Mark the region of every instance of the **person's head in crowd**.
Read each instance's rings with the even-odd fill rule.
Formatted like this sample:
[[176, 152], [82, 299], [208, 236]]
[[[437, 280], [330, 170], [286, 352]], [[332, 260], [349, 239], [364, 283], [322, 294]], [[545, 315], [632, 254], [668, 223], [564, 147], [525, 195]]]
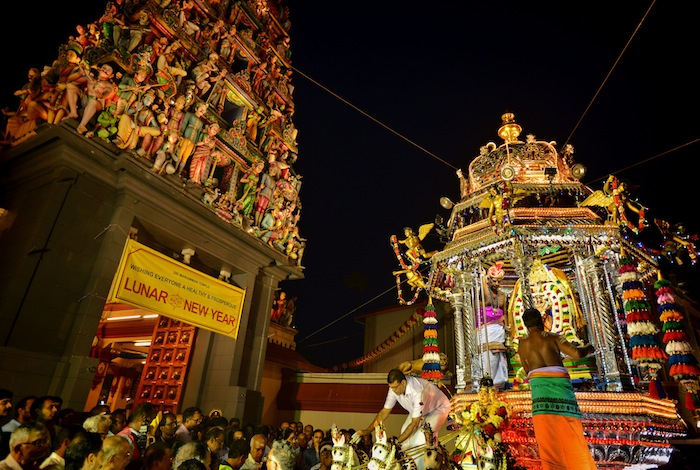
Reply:
[[242, 440], [247, 441], [245, 437], [245, 433], [241, 430], [235, 430], [233, 434], [233, 440]]
[[161, 436], [167, 441], [173, 438], [178, 425], [177, 418], [175, 414], [171, 412], [167, 412], [163, 414], [163, 417], [159, 424], [159, 428]]
[[228, 453], [227, 462], [232, 468], [234, 470], [236, 470], [240, 468], [248, 457], [250, 451], [250, 447], [247, 441], [243, 439], [235, 440], [230, 444]]
[[306, 433], [302, 432], [297, 434], [297, 441], [298, 445], [302, 450], [307, 448], [308, 446], [308, 437]]
[[541, 312], [534, 308], [527, 308], [524, 312], [522, 316], [523, 322], [528, 329], [533, 328], [544, 328], [544, 324]]
[[282, 432], [280, 436], [280, 439], [289, 442], [296, 450], [297, 446], [298, 448], [297, 433], [290, 427], [285, 428]]
[[296, 453], [291, 443], [285, 440], [274, 440], [267, 457], [267, 470], [293, 470], [296, 462]]
[[65, 470], [98, 470], [102, 465], [102, 450], [103, 441], [99, 434], [85, 431], [78, 433], [70, 442], [66, 448], [65, 459]]
[[13, 394], [10, 390], [4, 389], [0, 389], [0, 420], [5, 417], [10, 416], [10, 412], [12, 408]]
[[114, 435], [105, 438], [102, 446], [103, 460], [101, 470], [123, 470], [131, 460], [132, 449], [130, 441], [123, 437]]
[[320, 448], [320, 446], [323, 440], [324, 436], [324, 432], [320, 429], [315, 429], [313, 432], [312, 436], [311, 447], [316, 448]]
[[219, 427], [212, 427], [205, 432], [204, 441], [212, 454], [217, 455], [223, 449], [224, 445], [224, 436], [225, 434], [223, 429]]
[[182, 463], [190, 459], [196, 459], [205, 465], [208, 469], [211, 462], [211, 454], [208, 447], [202, 441], [192, 441], [187, 443], [186, 443], [177, 448], [173, 462], [173, 470], [178, 470]]
[[[31, 407], [34, 401], [37, 397], [32, 395], [24, 397], [15, 403], [14, 407], [15, 409], [15, 418], [20, 424], [24, 424], [28, 423], [31, 419]], [[0, 407], [2, 407], [1, 403]]]
[[44, 422], [52, 420], [55, 418], [61, 406], [54, 396], [45, 395], [37, 398], [33, 403], [31, 407], [31, 413], [32, 419], [40, 422]]
[[127, 419], [127, 425], [138, 432], [143, 426], [148, 426], [156, 416], [156, 406], [148, 402], [143, 402], [136, 406]]
[[189, 407], [183, 411], [182, 418], [182, 422], [188, 430], [192, 431], [199, 426], [203, 422], [203, 418], [201, 410], [197, 407]]
[[267, 443], [267, 439], [265, 435], [261, 434], [255, 434], [250, 441], [250, 456], [255, 462], [260, 463], [262, 462], [265, 450]]
[[309, 438], [310, 440], [313, 435], [314, 429], [312, 425], [308, 424], [304, 427], [304, 431], [305, 433]]
[[355, 430], [353, 429], [341, 429], [340, 431], [345, 437], [345, 443], [350, 443], [353, 433], [354, 435]]
[[208, 466], [203, 463], [197, 459], [193, 458], [187, 460], [183, 462], [178, 466], [178, 470], [209, 470]]
[[364, 434], [361, 438], [361, 442], [364, 447], [367, 448], [371, 449], [373, 445], [373, 438], [372, 433], [366, 433], [368, 434]]
[[323, 442], [319, 452], [320, 462], [322, 466], [328, 469], [332, 466], [333, 460], [332, 451], [333, 447], [331, 443], [327, 442]]
[[261, 434], [265, 436], [266, 440], [266, 445], [272, 442], [273, 438], [272, 433], [273, 435], [273, 427], [268, 425], [263, 424], [263, 425], [258, 426], [256, 434]]
[[229, 427], [232, 428], [240, 428], [241, 426], [240, 419], [236, 417], [232, 417], [229, 421]]
[[120, 432], [125, 427], [127, 422], [126, 419], [126, 409], [120, 408], [115, 410], [111, 413], [111, 417], [112, 423], [110, 429], [111, 434], [116, 434]]
[[146, 448], [143, 459], [143, 470], [171, 470], [173, 461], [171, 454], [171, 448], [166, 442], [160, 441], [152, 444], [147, 447]]
[[23, 470], [37, 470], [41, 464], [51, 453], [51, 438], [48, 430], [42, 423], [31, 423], [29, 424], [20, 426], [13, 431], [9, 439], [10, 456], [16, 461]]
[[109, 416], [102, 414], [96, 414], [88, 417], [83, 423], [83, 428], [88, 431], [98, 433], [103, 439], [107, 437], [111, 427], [111, 420]]
[[79, 434], [85, 432], [85, 429], [81, 426], [77, 424], [68, 424], [68, 425], [61, 427], [53, 441], [53, 450], [57, 455], [62, 457], [65, 459], [67, 448], [71, 441]]

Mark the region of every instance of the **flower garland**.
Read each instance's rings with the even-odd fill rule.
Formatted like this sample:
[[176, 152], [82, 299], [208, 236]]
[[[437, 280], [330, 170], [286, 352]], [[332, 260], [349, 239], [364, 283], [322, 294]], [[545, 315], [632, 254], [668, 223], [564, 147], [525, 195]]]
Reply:
[[[397, 298], [400, 304], [405, 305], [410, 305], [414, 304], [417, 300], [422, 289], [419, 287], [416, 288], [413, 296], [410, 300], [406, 300], [403, 298], [402, 283], [400, 275], [401, 271], [397, 271], [395, 274], [397, 289]], [[416, 271], [409, 271], [420, 277], [422, 275]]]
[[455, 441], [455, 450], [452, 459], [460, 465], [463, 461], [475, 460], [486, 455], [493, 455], [493, 450], [498, 448], [502, 440], [501, 431], [505, 428], [513, 409], [509, 404], [498, 399], [491, 379], [486, 377], [481, 380], [481, 386], [478, 393], [479, 399], [471, 404], [468, 408], [459, 413], [456, 420], [462, 427]]
[[495, 436], [503, 427], [509, 415], [508, 404], [499, 400], [496, 400], [483, 406], [479, 401], [476, 401], [470, 406], [469, 411], [462, 412], [462, 418], [464, 422], [469, 423], [480, 430], [486, 438], [487, 445], [494, 445], [499, 438]]
[[420, 261], [416, 261], [411, 265], [406, 264], [398, 243], [398, 239], [396, 235], [392, 235], [390, 238], [390, 242], [393, 248], [395, 254], [399, 262], [402, 269], [410, 270], [414, 271], [421, 265]]
[[662, 398], [666, 396], [664, 391], [657, 379], [657, 375], [663, 364], [669, 357], [662, 348], [656, 335], [659, 331], [652, 321], [650, 310], [650, 306], [643, 288], [635, 262], [631, 257], [627, 257], [623, 250], [621, 254], [619, 273], [623, 291], [622, 295], [627, 325], [627, 331], [630, 337], [629, 345], [632, 349], [632, 359], [636, 360], [641, 366], [647, 366], [651, 378], [649, 386], [650, 395], [655, 398]]
[[[397, 298], [402, 305], [411, 305], [415, 303], [421, 291], [424, 287], [423, 278], [422, 274], [418, 271], [421, 261], [419, 260], [410, 265], [405, 262], [404, 257], [400, 249], [397, 236], [393, 234], [390, 238], [390, 243], [402, 269], [394, 272], [397, 288]], [[406, 301], [403, 297], [401, 275], [403, 273], [405, 273], [410, 285], [412, 279], [414, 279], [413, 284], [415, 291], [412, 299]]]
[[639, 219], [636, 227], [627, 219], [625, 207], [620, 196], [621, 192], [618, 188], [619, 184], [619, 180], [613, 176], [611, 183], [613, 191], [613, 199], [620, 218], [620, 226], [625, 227], [632, 231], [633, 233], [637, 234], [646, 227], [645, 210], [644, 206], [639, 208]]
[[434, 381], [439, 381], [443, 379], [443, 375], [441, 371], [440, 360], [440, 349], [438, 343], [438, 329], [435, 309], [432, 302], [432, 298], [430, 298], [424, 312], [423, 321], [424, 326], [423, 351], [423, 363], [421, 375], [422, 378]]
[[666, 352], [669, 356], [668, 362], [670, 375], [684, 385], [686, 393], [686, 408], [695, 412], [700, 405], [698, 394], [700, 387], [698, 378], [700, 377], [700, 368], [697, 360], [693, 353], [683, 322], [684, 317], [680, 311], [680, 306], [675, 302], [674, 291], [671, 282], [663, 278], [659, 272], [657, 283], [653, 284], [656, 291], [658, 307], [660, 314], [660, 319], [663, 323], [662, 330], [664, 334], [662, 340], [666, 345]]

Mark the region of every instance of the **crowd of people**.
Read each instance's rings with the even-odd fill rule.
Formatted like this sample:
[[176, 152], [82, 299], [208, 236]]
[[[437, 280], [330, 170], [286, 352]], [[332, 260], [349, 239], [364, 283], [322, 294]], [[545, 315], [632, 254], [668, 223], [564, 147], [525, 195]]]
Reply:
[[[242, 425], [239, 418], [226, 418], [220, 409], [213, 409], [206, 415], [196, 406], [185, 408], [179, 415], [169, 412], [161, 413], [152, 403], [140, 403], [131, 410], [110, 408], [106, 405], [98, 405], [86, 413], [62, 407], [62, 398], [54, 396], [28, 396], [15, 401], [12, 391], [0, 388], [0, 422], [2, 429], [0, 440], [0, 470], [295, 470], [328, 470], [332, 464], [332, 443], [330, 430], [315, 429], [311, 424], [284, 421], [277, 426], [249, 423]], [[373, 441], [368, 435], [357, 447], [370, 455]], [[348, 443], [355, 430], [341, 429]]]

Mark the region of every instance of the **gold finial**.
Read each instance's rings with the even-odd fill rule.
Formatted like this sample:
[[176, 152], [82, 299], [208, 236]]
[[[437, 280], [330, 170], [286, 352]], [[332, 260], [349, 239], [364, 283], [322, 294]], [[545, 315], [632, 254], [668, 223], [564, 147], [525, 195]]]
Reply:
[[507, 143], [511, 143], [516, 141], [522, 131], [522, 127], [515, 122], [514, 113], [506, 113], [501, 116], [503, 125], [498, 129], [498, 135]]

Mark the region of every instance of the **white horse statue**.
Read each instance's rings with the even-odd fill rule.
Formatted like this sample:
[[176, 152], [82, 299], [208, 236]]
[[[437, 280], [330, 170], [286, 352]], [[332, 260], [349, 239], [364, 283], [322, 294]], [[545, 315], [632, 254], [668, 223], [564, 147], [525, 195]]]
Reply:
[[372, 454], [369, 462], [367, 465], [368, 470], [417, 470], [416, 463], [412, 458], [402, 455], [400, 451], [397, 451], [397, 447], [393, 439], [389, 439], [381, 422], [375, 424], [375, 441], [372, 450]]
[[360, 460], [356, 451], [353, 445], [349, 443], [345, 444], [345, 435], [339, 431], [337, 426], [334, 423], [331, 429], [331, 436], [333, 444], [332, 455], [333, 461], [331, 466], [331, 470], [349, 470], [353, 467], [357, 467], [360, 463]]

